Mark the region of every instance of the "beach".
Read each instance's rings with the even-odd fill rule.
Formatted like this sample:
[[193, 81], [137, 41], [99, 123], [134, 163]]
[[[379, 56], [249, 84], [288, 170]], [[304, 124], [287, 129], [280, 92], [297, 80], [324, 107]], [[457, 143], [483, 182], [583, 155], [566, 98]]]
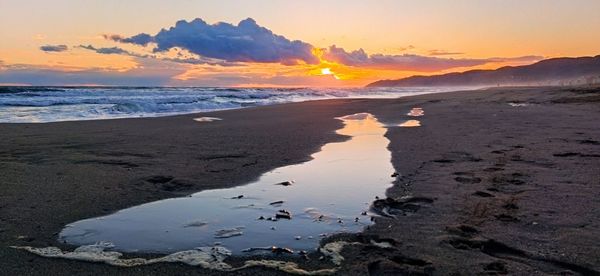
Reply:
[[[0, 186], [0, 275], [112, 274], [135, 275], [162, 274], [220, 274], [224, 273], [180, 264], [159, 264], [129, 268], [121, 268], [100, 264], [39, 257], [9, 246], [24, 246], [73, 248], [57, 242], [57, 235], [66, 224], [79, 220], [109, 214], [125, 208], [162, 199], [183, 196], [203, 190], [242, 185], [277, 167], [304, 162], [324, 144], [348, 139], [334, 132], [343, 125], [336, 117], [363, 112], [371, 113], [386, 125], [393, 166], [398, 174], [385, 199], [374, 200], [374, 209], [382, 212], [373, 225], [360, 234], [341, 235], [330, 239], [353, 242], [342, 251], [344, 259], [337, 274], [376, 275], [411, 273], [442, 275], [504, 274], [533, 275], [568, 273], [598, 276], [600, 268], [600, 172], [600, 87], [508, 87], [470, 91], [450, 92], [392, 99], [342, 99], [311, 101], [166, 117], [27, 124], [0, 124]], [[271, 256], [277, 259], [292, 260], [307, 270], [331, 265], [314, 258], [308, 260], [287, 256]], [[284, 274], [280, 271], [258, 267], [234, 272], [238, 274]], [[396, 126], [410, 119], [419, 119], [421, 126], [408, 128]], [[411, 118], [406, 114], [414, 107], [423, 108], [425, 116]], [[215, 117], [223, 120], [199, 122], [193, 119], [204, 116]], [[232, 257], [231, 263], [241, 263], [244, 258]]]

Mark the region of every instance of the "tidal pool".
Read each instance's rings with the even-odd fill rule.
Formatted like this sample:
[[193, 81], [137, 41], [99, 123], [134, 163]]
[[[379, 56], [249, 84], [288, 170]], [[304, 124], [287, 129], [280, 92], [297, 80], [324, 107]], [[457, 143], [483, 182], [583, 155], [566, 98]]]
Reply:
[[311, 250], [317, 248], [322, 237], [340, 232], [359, 232], [366, 226], [372, 224], [369, 206], [376, 196], [383, 197], [394, 179], [389, 176], [394, 172], [391, 162], [391, 154], [387, 148], [389, 141], [384, 136], [386, 129], [372, 114], [360, 113], [339, 118], [345, 126], [336, 132], [350, 137], [347, 141], [325, 144], [308, 162], [278, 168], [261, 176], [257, 181], [238, 187], [203, 191], [184, 197], [158, 201], [122, 210], [107, 216], [83, 220], [67, 225], [59, 235], [60, 240], [73, 245], [87, 245], [99, 242], [109, 242], [115, 245], [114, 250], [126, 252], [171, 253], [198, 247], [219, 245], [232, 250], [233, 254], [245, 254], [246, 249], [275, 246], [295, 250]]
[[417, 127], [421, 126], [420, 121], [418, 120], [408, 120], [404, 122], [398, 125], [398, 126], [403, 127]]
[[407, 115], [413, 117], [417, 117], [424, 116], [424, 110], [422, 108], [416, 107], [414, 108], [412, 108], [408, 114], [407, 112]]

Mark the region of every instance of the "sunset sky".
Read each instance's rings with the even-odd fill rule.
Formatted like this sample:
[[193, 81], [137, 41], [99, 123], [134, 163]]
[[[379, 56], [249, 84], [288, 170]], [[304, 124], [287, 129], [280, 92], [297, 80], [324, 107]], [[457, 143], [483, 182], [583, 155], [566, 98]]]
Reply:
[[197, 1], [190, 0], [170, 1], [135, 0], [62, 1], [0, 0], [0, 84], [43, 85], [244, 86], [362, 86], [379, 79], [394, 79], [418, 74], [427, 75], [475, 69], [527, 64], [546, 58], [565, 56], [592, 56], [600, 54], [600, 1], [592, 0], [513, 0], [391, 1], [383, 0], [371, 1], [327, 0], [323, 1], [241, 0]]

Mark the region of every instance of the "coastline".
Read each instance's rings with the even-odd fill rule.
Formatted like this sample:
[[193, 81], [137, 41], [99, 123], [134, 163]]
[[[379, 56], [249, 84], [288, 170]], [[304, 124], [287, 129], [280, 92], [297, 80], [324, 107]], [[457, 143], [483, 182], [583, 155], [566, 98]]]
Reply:
[[[4, 186], [0, 206], [0, 242], [1, 274], [120, 273], [124, 274], [173, 273], [179, 274], [220, 273], [176, 264], [164, 264], [127, 269], [73, 261], [42, 258], [7, 247], [13, 245], [41, 246], [58, 245], [54, 235], [66, 224], [81, 219], [108, 214], [124, 208], [164, 198], [180, 196], [206, 189], [228, 187], [246, 183], [275, 168], [305, 161], [324, 144], [345, 139], [333, 132], [342, 125], [335, 117], [369, 111], [390, 126], [409, 119], [406, 114], [413, 106], [425, 109], [419, 128], [389, 128], [386, 135], [389, 139], [393, 165], [401, 175], [386, 194], [396, 201], [385, 203], [402, 210], [401, 196], [411, 195], [426, 199], [417, 203], [417, 210], [396, 218], [380, 218], [363, 234], [395, 242], [391, 250], [358, 245], [345, 249], [341, 274], [382, 274], [403, 271], [423, 272], [434, 271], [441, 274], [474, 272], [555, 273], [570, 269], [576, 272], [600, 271], [600, 212], [590, 212], [597, 203], [600, 156], [600, 130], [595, 123], [600, 119], [600, 93], [597, 89], [544, 88], [505, 88], [421, 95], [396, 99], [346, 99], [324, 100], [165, 117], [35, 124], [0, 124], [0, 140], [4, 142], [0, 155], [0, 182]], [[192, 119], [201, 116], [219, 117], [223, 121], [197, 122]], [[273, 270], [255, 268], [238, 273], [278, 273]], [[149, 181], [153, 176], [174, 177], [165, 183]], [[510, 106], [509, 103], [530, 103], [526, 106]], [[365, 249], [374, 254], [361, 256]], [[318, 266], [310, 261], [305, 266]]]

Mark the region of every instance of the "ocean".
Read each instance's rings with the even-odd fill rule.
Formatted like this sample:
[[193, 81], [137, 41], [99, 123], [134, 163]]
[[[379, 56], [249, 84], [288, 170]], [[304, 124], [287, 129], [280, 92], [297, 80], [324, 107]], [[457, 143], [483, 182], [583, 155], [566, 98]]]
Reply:
[[456, 88], [218, 88], [196, 87], [25, 87], [0, 87], [0, 123], [42, 123], [64, 121], [91, 120], [142, 117], [152, 117], [241, 108], [282, 103], [322, 99], [345, 98], [390, 98], [455, 90]]

